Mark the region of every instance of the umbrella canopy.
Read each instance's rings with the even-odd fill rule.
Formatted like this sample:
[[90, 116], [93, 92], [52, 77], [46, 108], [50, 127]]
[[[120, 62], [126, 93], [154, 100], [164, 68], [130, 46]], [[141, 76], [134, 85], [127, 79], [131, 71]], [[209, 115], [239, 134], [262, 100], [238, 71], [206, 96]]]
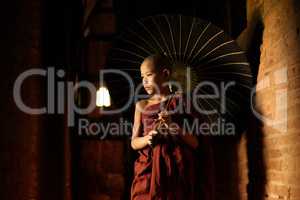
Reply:
[[[208, 123], [218, 123], [219, 119], [235, 125], [237, 133], [241, 131], [245, 128], [245, 114], [249, 109], [250, 92], [252, 88], [253, 80], [250, 66], [243, 51], [239, 47], [234, 40], [229, 37], [223, 30], [209, 22], [198, 18], [178, 15], [159, 15], [152, 16], [139, 20], [126, 29], [115, 41], [108, 59], [108, 67], [121, 70], [129, 74], [135, 84], [140, 83], [141, 80], [139, 68], [143, 60], [150, 55], [157, 54], [162, 54], [166, 55], [172, 64], [172, 80], [180, 82], [183, 93], [203, 95], [195, 100], [198, 106], [202, 111], [217, 110], [215, 113], [201, 113]], [[129, 97], [129, 85], [125, 83], [126, 79], [109, 77], [107, 80], [109, 86], [111, 86], [112, 96], [117, 95], [119, 105]]]

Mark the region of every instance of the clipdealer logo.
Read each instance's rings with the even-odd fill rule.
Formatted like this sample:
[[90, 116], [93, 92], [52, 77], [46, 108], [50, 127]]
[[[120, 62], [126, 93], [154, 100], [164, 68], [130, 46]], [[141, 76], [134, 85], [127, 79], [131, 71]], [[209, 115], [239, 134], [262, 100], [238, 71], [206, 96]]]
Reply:
[[[25, 113], [34, 115], [47, 114], [64, 114], [65, 110], [67, 113], [67, 124], [70, 128], [75, 125], [75, 114], [83, 115], [91, 113], [97, 106], [92, 101], [88, 102], [88, 105], [84, 108], [78, 106], [75, 101], [75, 96], [79, 88], [84, 88], [88, 90], [91, 99], [96, 99], [96, 93], [97, 89], [93, 83], [83, 80], [76, 83], [69, 81], [58, 81], [57, 78], [64, 78], [66, 73], [62, 69], [57, 70], [53, 67], [49, 67], [46, 69], [35, 68], [25, 71], [18, 76], [14, 83], [13, 94], [14, 100], [18, 108]], [[194, 89], [192, 94], [193, 98], [191, 102], [198, 113], [207, 115], [219, 113], [226, 113], [226, 92], [230, 87], [235, 85], [234, 81], [227, 82], [226, 84], [216, 85], [214, 83], [207, 81], [201, 81]], [[256, 93], [268, 88], [271, 84], [270, 77], [267, 75], [264, 79], [260, 80], [257, 84], [251, 91], [251, 109], [255, 116], [265, 124], [281, 131], [287, 131], [287, 90], [286, 88], [275, 90], [275, 113], [276, 119], [272, 119], [265, 116], [262, 112], [258, 111], [259, 106], [255, 105], [253, 100], [257, 98]], [[45, 106], [38, 108], [33, 108], [25, 104], [21, 95], [22, 85], [26, 79], [30, 78], [32, 76], [39, 76], [45, 78], [47, 82], [47, 101]], [[113, 74], [121, 78], [125, 78], [129, 86], [129, 97], [124, 106], [120, 108], [116, 109], [100, 110], [104, 114], [112, 114], [121, 113], [129, 109], [131, 104], [139, 99], [147, 97], [147, 95], [139, 94], [143, 87], [142, 83], [135, 88], [135, 85], [131, 77], [126, 73], [120, 70], [109, 69], [105, 69], [99, 71], [99, 78], [100, 82], [104, 80], [104, 76], [108, 74]], [[274, 81], [277, 86], [287, 83], [287, 69], [276, 70], [272, 75]], [[199, 98], [205, 99], [208, 101], [217, 99], [220, 103], [219, 107], [208, 110], [204, 110], [196, 103]], [[210, 87], [213, 92], [210, 94], [203, 94], [196, 92], [201, 90], [202, 87]], [[170, 83], [177, 88], [182, 90], [180, 83], [173, 81]], [[185, 111], [190, 112], [191, 105], [188, 105]], [[79, 122], [84, 122], [84, 128], [88, 127], [86, 121], [83, 120]], [[219, 120], [225, 125], [230, 123]], [[186, 85], [190, 85], [187, 78]], [[186, 71], [188, 76], [190, 72]]]
[[[74, 121], [75, 119], [75, 113], [82, 115], [88, 114], [92, 112], [97, 106], [91, 100], [85, 108], [81, 108], [76, 105], [75, 98], [76, 93], [79, 88], [84, 88], [88, 90], [90, 95], [91, 99], [96, 99], [96, 93], [97, 89], [94, 84], [88, 81], [83, 80], [76, 83], [71, 82], [73, 81], [56, 81], [56, 76], [59, 78], [63, 78], [65, 75], [65, 71], [60, 69], [55, 73], [55, 67], [48, 67], [47, 70], [43, 69], [35, 68], [27, 70], [20, 74], [15, 81], [13, 91], [13, 96], [15, 103], [19, 109], [25, 113], [33, 115], [48, 114], [64, 114], [65, 110], [65, 100], [67, 103], [68, 126], [71, 127], [75, 125]], [[47, 101], [45, 106], [38, 108], [33, 108], [25, 104], [22, 98], [21, 93], [22, 86], [25, 80], [32, 76], [39, 76], [47, 78]], [[128, 109], [134, 97], [134, 85], [133, 81], [129, 75], [122, 71], [118, 70], [113, 70], [108, 69], [104, 70], [101, 70], [99, 76], [100, 80], [103, 80], [104, 75], [110, 73], [121, 76], [126, 78], [130, 86], [130, 97], [127, 102], [122, 108], [113, 110], [106, 111], [104, 110], [100, 112], [104, 113], [113, 114], [120, 113]]]

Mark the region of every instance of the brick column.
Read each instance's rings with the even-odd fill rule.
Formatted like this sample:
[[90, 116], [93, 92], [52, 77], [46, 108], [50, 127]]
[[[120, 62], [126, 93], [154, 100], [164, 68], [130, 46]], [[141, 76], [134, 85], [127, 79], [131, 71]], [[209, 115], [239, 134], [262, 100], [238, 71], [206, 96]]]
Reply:
[[[299, 170], [300, 162], [299, 124], [300, 108], [299, 100], [300, 74], [300, 37], [299, 33], [300, 21], [300, 5], [299, 1], [288, 0], [284, 1], [274, 1], [268, 0], [252, 1], [248, 0], [248, 9], [249, 13], [248, 20], [255, 14], [259, 13], [257, 19], [262, 21], [264, 28], [262, 42], [260, 49], [261, 53], [257, 80], [258, 84], [256, 88], [257, 92], [256, 100], [256, 109], [261, 116], [265, 118], [260, 125], [256, 124], [257, 128], [252, 128], [248, 133], [248, 147], [251, 146], [252, 150], [247, 152], [240, 152], [240, 157], [248, 157], [248, 163], [257, 164], [248, 169], [252, 171], [249, 175], [250, 181], [248, 185], [248, 199], [280, 199], [295, 200], [300, 198], [300, 174]], [[248, 29], [244, 31], [243, 40], [244, 44], [252, 42], [250, 38], [246, 39], [247, 33], [249, 37], [251, 22], [248, 22]], [[246, 166], [243, 171], [247, 172]], [[248, 148], [245, 144], [243, 148]]]

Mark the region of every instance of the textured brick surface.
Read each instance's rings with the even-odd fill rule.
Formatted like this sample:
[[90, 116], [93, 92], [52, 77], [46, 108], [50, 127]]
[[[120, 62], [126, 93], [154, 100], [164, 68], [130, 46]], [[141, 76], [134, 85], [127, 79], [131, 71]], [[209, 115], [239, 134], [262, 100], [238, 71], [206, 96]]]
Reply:
[[[254, 183], [260, 185], [254, 189], [249, 191], [249, 199], [284, 199], [288, 200], [295, 199], [300, 199], [299, 191], [300, 179], [299, 166], [300, 168], [299, 121], [300, 117], [299, 90], [300, 82], [299, 78], [300, 72], [300, 38], [299, 34], [300, 20], [300, 6], [298, 1], [287, 0], [285, 1], [278, 1], [264, 0], [256, 1], [248, 0], [248, 21], [255, 19], [255, 14], [259, 13], [260, 17], [255, 20], [261, 20], [264, 25], [262, 44], [260, 48], [261, 52], [258, 79], [258, 83], [268, 79], [270, 85], [262, 84], [267, 87], [257, 93], [257, 108], [263, 116], [272, 119], [282, 120], [278, 125], [263, 123], [258, 127], [258, 131], [254, 132], [249, 131], [249, 134], [262, 138], [262, 147], [258, 146], [261, 150], [262, 157], [262, 166], [254, 169], [259, 174], [250, 174], [250, 186], [255, 188]], [[284, 112], [285, 99], [276, 99], [277, 91], [287, 91], [287, 113]], [[242, 160], [238, 161], [243, 163], [243, 157], [250, 156], [240, 149], [239, 156]], [[287, 130], [279, 129], [284, 127], [284, 117], [287, 117]], [[245, 167], [242, 176], [247, 176], [246, 171], [250, 170]], [[247, 186], [247, 182], [243, 182], [243, 188]], [[242, 189], [241, 193], [247, 194], [247, 191]], [[262, 173], [265, 177], [261, 179], [259, 177]], [[254, 194], [256, 190], [262, 194]], [[245, 30], [244, 34], [248, 33], [250, 30]], [[250, 43], [244, 41], [243, 44]], [[257, 180], [256, 183], [253, 179]]]

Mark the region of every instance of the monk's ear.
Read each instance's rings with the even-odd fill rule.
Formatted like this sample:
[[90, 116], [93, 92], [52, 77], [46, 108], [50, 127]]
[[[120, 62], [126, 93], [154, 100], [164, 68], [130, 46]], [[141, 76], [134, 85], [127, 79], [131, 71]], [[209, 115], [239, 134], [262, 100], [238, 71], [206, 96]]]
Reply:
[[165, 78], [169, 78], [171, 74], [171, 71], [169, 69], [165, 68], [162, 70], [162, 73]]

